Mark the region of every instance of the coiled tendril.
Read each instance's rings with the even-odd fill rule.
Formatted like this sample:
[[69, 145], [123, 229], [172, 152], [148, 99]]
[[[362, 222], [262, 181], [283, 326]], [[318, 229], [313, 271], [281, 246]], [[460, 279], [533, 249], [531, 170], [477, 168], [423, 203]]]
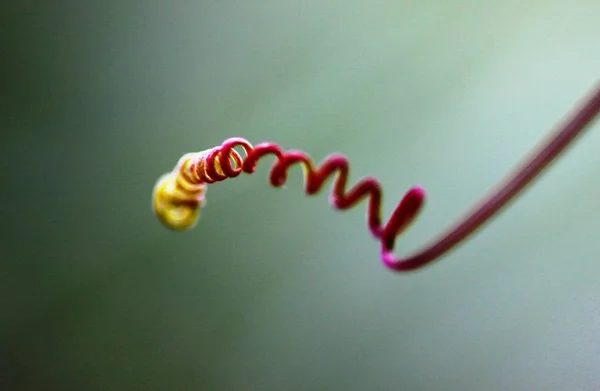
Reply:
[[[296, 164], [303, 166], [305, 177], [305, 192], [309, 195], [317, 193], [329, 177], [335, 176], [330, 194], [330, 201], [335, 208], [345, 210], [368, 198], [367, 221], [370, 233], [381, 242], [381, 259], [387, 267], [395, 271], [407, 271], [420, 268], [435, 260], [478, 229], [522, 190], [576, 138], [600, 111], [600, 84], [584, 105], [553, 132], [547, 140], [511, 175], [436, 241], [411, 257], [396, 259], [393, 253], [396, 238], [410, 225], [422, 207], [425, 196], [424, 190], [417, 185], [406, 192], [386, 223], [382, 227], [381, 214], [382, 191], [379, 182], [373, 178], [365, 178], [347, 190], [349, 163], [344, 156], [336, 154], [330, 156], [316, 167], [307, 154], [301, 151], [283, 151], [277, 144], [263, 143], [253, 146], [245, 139], [236, 137], [227, 139], [219, 146], [200, 152], [187, 154], [182, 157], [172, 172], [161, 176], [154, 189], [153, 206], [155, 214], [164, 225], [175, 230], [191, 229], [198, 222], [200, 208], [204, 205], [204, 198], [207, 184], [236, 177], [242, 172], [250, 174], [254, 172], [258, 161], [264, 156], [274, 155], [276, 159], [270, 173], [270, 183], [277, 188], [284, 185], [289, 167]], [[234, 149], [242, 148], [244, 157]]]

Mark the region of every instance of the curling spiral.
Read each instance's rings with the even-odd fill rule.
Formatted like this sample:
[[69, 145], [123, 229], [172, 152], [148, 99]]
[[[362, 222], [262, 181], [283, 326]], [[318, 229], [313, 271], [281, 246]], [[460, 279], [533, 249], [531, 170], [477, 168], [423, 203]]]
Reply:
[[[385, 226], [381, 222], [381, 210], [382, 192], [379, 182], [373, 178], [365, 178], [349, 189], [346, 189], [349, 175], [349, 163], [344, 156], [336, 154], [329, 156], [320, 164], [315, 166], [308, 155], [301, 151], [283, 151], [278, 145], [271, 143], [263, 143], [253, 146], [245, 138], [229, 138], [219, 146], [200, 152], [187, 154], [182, 157], [172, 172], [164, 175], [159, 179], [154, 189], [153, 206], [154, 213], [166, 227], [176, 230], [184, 230], [192, 228], [197, 223], [204, 200], [207, 184], [236, 177], [242, 172], [250, 174], [255, 171], [258, 162], [263, 156], [274, 155], [276, 159], [270, 172], [270, 183], [275, 187], [280, 187], [285, 184], [289, 167], [295, 164], [303, 166], [305, 177], [305, 191], [309, 196], [318, 193], [327, 179], [335, 175], [330, 195], [330, 202], [337, 209], [343, 210], [353, 207], [364, 199], [368, 199], [367, 214], [368, 227], [373, 236], [381, 241], [382, 249], [382, 259], [387, 266], [395, 270], [410, 270], [422, 266], [414, 263], [400, 264], [391, 257], [396, 237], [406, 229], [416, 216], [424, 201], [424, 190], [419, 187], [414, 187], [409, 190], [398, 204]], [[234, 149], [243, 148], [243, 156]]]
[[[388, 268], [395, 271], [408, 271], [418, 269], [437, 259], [473, 233], [510, 202], [531, 183], [579, 136], [584, 132], [600, 113], [600, 83], [597, 84], [587, 98], [582, 101], [581, 105], [556, 126], [555, 130], [509, 175], [499, 185], [434, 241], [413, 255], [403, 258], [394, 258], [393, 251], [396, 239], [412, 222], [422, 207], [425, 196], [424, 190], [417, 186], [409, 189], [400, 201], [384, 226], [381, 222], [381, 210], [382, 192], [379, 182], [373, 178], [365, 178], [349, 189], [346, 189], [350, 164], [342, 155], [331, 155], [318, 166], [314, 165], [306, 153], [299, 151], [284, 151], [274, 143], [264, 143], [253, 146], [243, 138], [229, 138], [219, 146], [201, 152], [184, 155], [171, 173], [161, 176], [154, 189], [153, 206], [155, 214], [164, 225], [175, 230], [185, 230], [193, 227], [197, 223], [204, 200], [207, 184], [238, 176], [242, 172], [250, 174], [254, 172], [258, 161], [264, 156], [274, 155], [276, 159], [270, 173], [270, 181], [273, 186], [280, 187], [285, 183], [288, 168], [296, 163], [303, 167], [305, 175], [305, 192], [310, 195], [318, 192], [329, 177], [335, 175], [329, 200], [336, 209], [347, 209], [368, 198], [367, 223], [372, 235], [381, 242], [381, 259]], [[244, 157], [236, 151], [236, 146], [244, 150]]]

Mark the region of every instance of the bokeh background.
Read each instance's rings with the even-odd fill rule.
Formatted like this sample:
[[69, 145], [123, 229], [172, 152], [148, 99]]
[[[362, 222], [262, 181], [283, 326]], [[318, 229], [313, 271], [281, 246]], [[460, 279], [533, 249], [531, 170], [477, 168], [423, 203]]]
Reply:
[[9, 390], [600, 390], [600, 152], [600, 128], [597, 123], [549, 172], [488, 227], [434, 266], [409, 275], [393, 274], [378, 263], [378, 245], [366, 231], [363, 205], [345, 213], [330, 210], [326, 191], [314, 198], [303, 195], [301, 170], [294, 169], [284, 190], [268, 187], [268, 161], [255, 174], [210, 187], [201, 223], [189, 233], [168, 232], [155, 220], [150, 207], [151, 189], [159, 175], [170, 170], [183, 153], [211, 147], [236, 134], [255, 142], [274, 141], [286, 148], [307, 150], [316, 161], [335, 151], [351, 159], [353, 181], [370, 174], [379, 178], [385, 190], [384, 212], [387, 217], [404, 191], [417, 183], [428, 188], [428, 203], [420, 219], [398, 244], [399, 253], [411, 252], [435, 236], [500, 179], [600, 77], [600, 1], [588, 0], [417, 2], [336, 0], [184, 1], [63, 1], [3, 3], [1, 32], [0, 149], [2, 168], [0, 259], [0, 383]]

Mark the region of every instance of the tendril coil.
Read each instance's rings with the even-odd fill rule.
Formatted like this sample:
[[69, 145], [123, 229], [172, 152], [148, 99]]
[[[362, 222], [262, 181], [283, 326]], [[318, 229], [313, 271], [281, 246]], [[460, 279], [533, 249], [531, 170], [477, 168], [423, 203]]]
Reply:
[[[273, 155], [276, 159], [270, 171], [270, 184], [276, 188], [285, 185], [289, 168], [294, 165], [302, 166], [305, 176], [305, 191], [309, 196], [318, 193], [329, 178], [334, 177], [329, 199], [333, 207], [340, 210], [348, 209], [367, 199], [367, 217], [368, 227], [373, 236], [381, 241], [383, 254], [393, 251], [395, 238], [406, 229], [416, 216], [423, 204], [425, 193], [423, 189], [417, 186], [410, 189], [398, 204], [385, 226], [381, 222], [381, 209], [382, 193], [380, 183], [375, 179], [370, 177], [363, 179], [347, 190], [349, 171], [349, 162], [344, 156], [337, 154], [329, 156], [320, 164], [316, 166], [305, 152], [293, 150], [285, 151], [275, 143], [262, 143], [255, 146], [243, 138], [235, 137], [226, 140], [219, 146], [201, 152], [187, 154], [182, 157], [172, 172], [161, 177], [155, 187], [153, 207], [155, 214], [165, 226], [174, 230], [186, 230], [195, 226], [200, 215], [199, 211], [204, 204], [206, 185], [236, 177], [242, 173], [253, 174], [259, 160], [268, 155]], [[238, 152], [235, 148], [242, 148], [243, 155]], [[389, 262], [385, 262], [390, 266], [395, 266]]]
[[[561, 123], [539, 147], [510, 175], [435, 241], [417, 253], [405, 258], [396, 258], [393, 254], [396, 238], [409, 227], [422, 208], [425, 197], [425, 190], [418, 186], [411, 187], [403, 196], [386, 223], [382, 226], [381, 213], [382, 191], [378, 181], [370, 177], [364, 178], [348, 189], [349, 162], [344, 156], [337, 154], [329, 156], [318, 165], [314, 164], [306, 153], [294, 150], [284, 151], [275, 143], [262, 143], [254, 146], [244, 139], [237, 137], [227, 139], [220, 145], [204, 151], [184, 155], [171, 172], [162, 176], [155, 186], [153, 194], [153, 210], [158, 219], [167, 227], [174, 230], [186, 230], [194, 227], [200, 216], [200, 210], [205, 204], [206, 185], [236, 177], [242, 173], [252, 174], [261, 158], [272, 155], [276, 158], [270, 172], [270, 184], [276, 188], [285, 185], [289, 168], [294, 165], [300, 165], [304, 170], [306, 194], [313, 195], [319, 192], [328, 178], [334, 177], [329, 198], [334, 208], [346, 210], [367, 199], [367, 225], [373, 236], [380, 241], [382, 263], [393, 271], [408, 271], [418, 269], [435, 260], [473, 233], [509, 202], [539, 175], [562, 152], [575, 140], [600, 112], [600, 83], [583, 104]], [[239, 153], [236, 148], [241, 149], [243, 154]]]

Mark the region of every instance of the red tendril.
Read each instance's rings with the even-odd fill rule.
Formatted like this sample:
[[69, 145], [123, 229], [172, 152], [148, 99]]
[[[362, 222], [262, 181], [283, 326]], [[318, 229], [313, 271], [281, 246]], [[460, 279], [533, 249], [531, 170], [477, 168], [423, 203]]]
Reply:
[[[259, 160], [268, 155], [274, 155], [276, 159], [270, 173], [270, 183], [277, 188], [285, 184], [289, 167], [296, 164], [303, 166], [305, 173], [305, 192], [309, 195], [317, 194], [329, 177], [335, 176], [329, 199], [335, 208], [342, 210], [349, 209], [368, 197], [367, 222], [371, 234], [381, 242], [381, 259], [387, 267], [395, 271], [408, 271], [420, 268], [435, 260], [472, 234], [508, 203], [541, 173], [586, 127], [600, 111], [600, 85], [586, 102], [573, 115], [569, 117], [534, 151], [530, 157], [473, 208], [430, 245], [413, 255], [405, 258], [396, 258], [393, 254], [396, 239], [414, 220], [424, 203], [425, 193], [421, 187], [416, 186], [407, 191], [383, 227], [381, 221], [381, 210], [382, 192], [379, 182], [373, 178], [365, 178], [347, 190], [349, 169], [349, 164], [346, 158], [340, 155], [331, 155], [315, 168], [308, 155], [300, 151], [284, 151], [276, 144], [264, 143], [253, 146], [243, 138], [230, 138], [217, 147], [198, 153], [184, 156], [172, 174], [163, 177], [155, 189], [155, 211], [163, 223], [175, 229], [189, 228], [193, 223], [172, 224], [166, 214], [171, 213], [178, 216], [172, 209], [182, 208], [185, 216], [198, 216], [184, 209], [201, 207], [205, 191], [203, 185], [238, 176], [242, 171], [249, 174], [253, 173]], [[244, 149], [245, 158], [235, 151], [236, 146]]]

